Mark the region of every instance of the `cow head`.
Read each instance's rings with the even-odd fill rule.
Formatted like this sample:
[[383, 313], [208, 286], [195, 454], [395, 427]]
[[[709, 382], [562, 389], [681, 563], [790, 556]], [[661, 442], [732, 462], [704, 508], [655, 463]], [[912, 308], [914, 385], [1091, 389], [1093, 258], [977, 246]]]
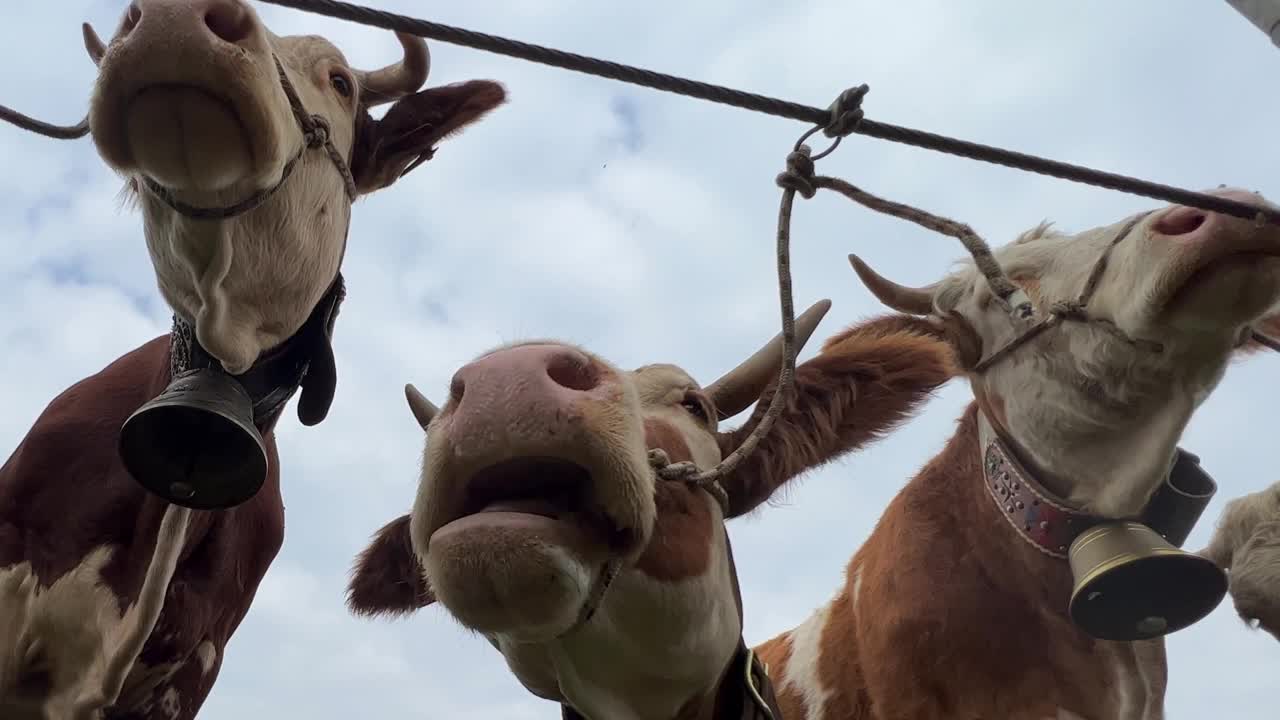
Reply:
[[[501, 85], [480, 80], [422, 90], [431, 63], [424, 40], [400, 33], [403, 60], [375, 71], [353, 69], [331, 43], [317, 36], [277, 36], [267, 29], [245, 0], [133, 0], [109, 44], [104, 46], [89, 25], [84, 25], [86, 48], [100, 69], [88, 113], [93, 140], [106, 164], [129, 178], [128, 187], [141, 206], [147, 243], [162, 295], [174, 310], [193, 324], [201, 344], [234, 375], [247, 370], [260, 353], [295, 334], [334, 279], [345, 249], [351, 201], [344, 178], [323, 146], [305, 151], [303, 133], [279, 76], [277, 58], [306, 113], [324, 117], [332, 145], [351, 171], [357, 195], [388, 187], [447, 136], [474, 122], [505, 100]], [[147, 187], [150, 182], [185, 206], [225, 209], [264, 191], [275, 190], [260, 206], [225, 219], [196, 219], [179, 212]], [[369, 109], [393, 102], [383, 118], [374, 120]]]
[[[707, 701], [737, 646], [742, 629], [720, 503], [709, 492], [681, 481], [656, 479], [647, 451], [662, 449], [672, 462], [689, 461], [704, 470], [716, 465], [727, 450], [717, 422], [740, 412], [758, 398], [776, 376], [782, 361], [780, 335], [735, 369], [704, 388], [675, 364], [654, 364], [627, 371], [586, 350], [555, 341], [520, 342], [485, 353], [455, 373], [442, 411], [408, 388], [410, 406], [427, 435], [422, 473], [412, 513], [386, 525], [359, 558], [349, 592], [349, 607], [360, 614], [405, 613], [438, 600], [457, 621], [486, 637], [501, 652], [520, 681], [537, 696], [571, 704], [590, 717], [607, 717], [626, 707], [634, 717], [669, 717]], [[734, 515], [746, 512], [765, 499], [747, 478], [731, 474], [721, 481]], [[824, 300], [796, 319], [796, 346], [804, 344], [830, 305]], [[778, 453], [780, 421], [755, 452]], [[606, 564], [618, 569], [611, 585], [601, 585]]]
[[1280, 482], [1265, 489], [1231, 500], [1224, 508], [1209, 544], [1200, 554], [1212, 560], [1229, 573], [1229, 591], [1238, 614], [1248, 625], [1265, 630], [1280, 641]]
[[[1218, 384], [1233, 353], [1247, 345], [1251, 328], [1271, 329], [1280, 296], [1280, 227], [1182, 206], [1173, 206], [1072, 235], [1050, 230], [1046, 222], [994, 253], [1007, 274], [1032, 300], [1042, 319], [1055, 304], [1077, 300], [1099, 260], [1111, 250], [1085, 311], [1089, 322], [1066, 321], [1030, 340], [980, 372], [969, 373], [975, 396], [996, 428], [1010, 437], [1051, 490], [1099, 515], [1116, 517], [1138, 512], [1164, 476], [1176, 443], [1192, 413]], [[927, 316], [948, 335], [963, 365], [971, 367], [1025, 333], [1030, 324], [1005, 308], [971, 262], [927, 288], [909, 288], [884, 279], [856, 257], [850, 257], [862, 281], [882, 302], [902, 312]], [[1223, 188], [1213, 194], [1255, 204], [1266, 203], [1256, 194]]]

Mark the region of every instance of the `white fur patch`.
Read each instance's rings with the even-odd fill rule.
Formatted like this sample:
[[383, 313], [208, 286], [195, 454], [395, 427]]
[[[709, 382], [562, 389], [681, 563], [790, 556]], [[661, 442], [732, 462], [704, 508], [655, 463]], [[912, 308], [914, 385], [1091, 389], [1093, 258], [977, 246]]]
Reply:
[[161, 699], [160, 708], [162, 713], [167, 717], [171, 719], [177, 717], [181, 709], [179, 696], [176, 689], [171, 687], [166, 690]]
[[821, 606], [802, 623], [789, 633], [791, 652], [782, 677], [784, 685], [800, 695], [804, 703], [806, 720], [823, 720], [826, 706], [833, 694], [831, 690], [823, 686], [820, 676], [821, 643], [835, 599], [832, 599]]
[[212, 668], [217, 656], [217, 650], [211, 641], [205, 640], [198, 645], [196, 649], [196, 655], [199, 660], [202, 674], [207, 674]]

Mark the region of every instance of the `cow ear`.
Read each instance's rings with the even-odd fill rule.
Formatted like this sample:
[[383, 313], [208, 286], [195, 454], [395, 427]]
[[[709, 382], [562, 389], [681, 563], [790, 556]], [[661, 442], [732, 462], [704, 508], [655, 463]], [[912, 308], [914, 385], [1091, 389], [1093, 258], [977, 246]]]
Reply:
[[347, 606], [352, 613], [366, 616], [389, 615], [404, 615], [436, 602], [413, 550], [410, 535], [410, 515], [404, 515], [392, 521], [379, 530], [371, 543], [357, 558], [347, 593]]
[[[953, 354], [934, 326], [925, 318], [903, 315], [877, 317], [847, 329], [826, 342], [820, 354], [797, 367], [794, 377], [794, 389], [775, 423], [758, 445], [722, 483], [729, 498], [729, 518], [746, 514], [773, 498], [786, 484], [807, 471], [862, 448], [904, 423], [931, 397], [932, 393], [958, 373]], [[717, 439], [723, 455], [738, 448], [762, 419], [774, 395], [776, 380], [760, 397], [749, 421], [735, 430], [719, 433]]]
[[404, 97], [394, 103], [382, 118], [375, 120], [366, 113], [361, 119], [353, 149], [351, 168], [358, 192], [369, 193], [390, 186], [405, 174], [432, 157], [437, 143], [480, 119], [486, 114], [506, 101], [506, 93], [502, 85], [489, 80], [475, 80], [426, 89]]

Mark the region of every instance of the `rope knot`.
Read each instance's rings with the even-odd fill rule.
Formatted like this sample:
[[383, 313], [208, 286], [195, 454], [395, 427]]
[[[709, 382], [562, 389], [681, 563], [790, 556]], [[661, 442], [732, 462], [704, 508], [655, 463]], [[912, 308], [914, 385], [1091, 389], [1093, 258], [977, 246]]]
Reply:
[[656, 448], [648, 449], [648, 460], [657, 477], [662, 480], [689, 483], [710, 493], [727, 516], [729, 508], [729, 500], [727, 494], [719, 482], [719, 473], [714, 469], [706, 474], [700, 473], [695, 463], [687, 461], [672, 463], [666, 451]]
[[323, 117], [319, 115], [310, 115], [311, 127], [304, 132], [304, 137], [307, 147], [311, 148], [315, 148], [323, 146], [327, 144], [329, 140], [329, 125], [327, 120]]
[[1077, 320], [1083, 320], [1087, 319], [1084, 305], [1076, 300], [1055, 302], [1050, 309], [1051, 314], [1062, 319]]
[[808, 146], [802, 144], [798, 149], [788, 154], [786, 161], [787, 169], [776, 177], [776, 183], [779, 187], [792, 190], [798, 193], [806, 199], [811, 199], [816, 194], [815, 177], [815, 168]]
[[844, 137], [854, 132], [864, 117], [864, 112], [861, 106], [862, 100], [869, 91], [869, 86], [865, 83], [856, 87], [845, 89], [830, 106], [831, 120], [823, 130], [824, 134], [831, 138]]

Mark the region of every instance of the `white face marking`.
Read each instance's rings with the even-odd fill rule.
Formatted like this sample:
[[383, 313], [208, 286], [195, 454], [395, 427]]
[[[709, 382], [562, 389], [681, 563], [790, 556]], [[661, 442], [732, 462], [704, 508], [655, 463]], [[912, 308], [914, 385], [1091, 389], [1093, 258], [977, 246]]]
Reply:
[[833, 696], [834, 691], [824, 686], [820, 673], [822, 639], [826, 630], [833, 604], [842, 598], [844, 594], [840, 594], [823, 604], [789, 634], [791, 652], [784, 671], [782, 681], [785, 686], [800, 695], [806, 709], [806, 720], [824, 720], [826, 706]]

